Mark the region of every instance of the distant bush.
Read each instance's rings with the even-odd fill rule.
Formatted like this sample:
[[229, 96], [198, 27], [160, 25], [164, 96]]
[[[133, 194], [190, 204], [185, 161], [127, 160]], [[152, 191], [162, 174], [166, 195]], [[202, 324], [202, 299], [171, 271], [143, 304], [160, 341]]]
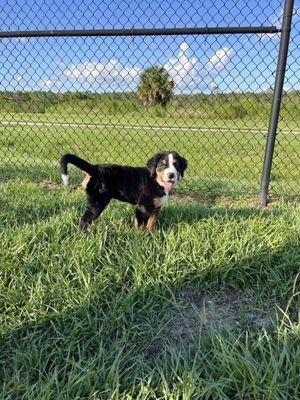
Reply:
[[223, 105], [215, 109], [214, 115], [223, 119], [241, 119], [247, 116], [247, 111], [244, 107], [243, 104], [236, 103], [232, 104], [228, 103], [224, 103]]
[[28, 92], [0, 92], [0, 107], [2, 112], [28, 113], [45, 113], [47, 105], [51, 97], [44, 98], [44, 94], [40, 92], [26, 93]]
[[164, 67], [160, 66], [153, 66], [143, 71], [140, 75], [140, 80], [137, 87], [136, 95], [142, 102], [145, 107], [152, 107], [157, 105], [166, 106], [170, 100], [173, 93], [174, 83], [170, 76], [168, 72]]
[[124, 114], [137, 111], [139, 107], [137, 103], [127, 98], [118, 98], [112, 95], [109, 95], [104, 101], [97, 104], [97, 108], [101, 111], [106, 113], [115, 115], [116, 114]]
[[[55, 114], [107, 114], [111, 115], [140, 113], [144, 115], [149, 115], [160, 118], [170, 117], [175, 118], [190, 118], [227, 119], [268, 118], [271, 104], [272, 93], [268, 92], [260, 93], [229, 93], [207, 94], [201, 93], [193, 95], [182, 94], [178, 95], [173, 95], [171, 101], [165, 105], [157, 104], [146, 110], [134, 92], [112, 93], [70, 92], [62, 93], [40, 92], [0, 92], [0, 108], [2, 113], [18, 113]], [[283, 98], [281, 115], [284, 119], [300, 120], [300, 91], [292, 91], [284, 94]]]

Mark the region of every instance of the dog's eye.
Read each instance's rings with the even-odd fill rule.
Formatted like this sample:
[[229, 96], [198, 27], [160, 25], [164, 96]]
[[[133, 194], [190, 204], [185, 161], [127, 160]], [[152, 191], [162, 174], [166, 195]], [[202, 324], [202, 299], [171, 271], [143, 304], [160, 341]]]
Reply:
[[157, 166], [159, 169], [163, 169], [165, 166], [165, 162], [163, 161], [159, 161], [157, 165]]

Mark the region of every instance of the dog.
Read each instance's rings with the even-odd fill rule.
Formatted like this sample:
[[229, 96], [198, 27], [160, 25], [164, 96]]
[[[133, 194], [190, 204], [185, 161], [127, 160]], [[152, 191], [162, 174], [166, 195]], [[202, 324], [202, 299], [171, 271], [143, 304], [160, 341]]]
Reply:
[[144, 226], [149, 232], [153, 230], [159, 210], [167, 202], [172, 191], [178, 182], [183, 178], [187, 165], [187, 160], [174, 151], [160, 151], [147, 161], [146, 167], [140, 167], [124, 166], [112, 164], [103, 164], [93, 165], [75, 155], [69, 154], [65, 154], [60, 161], [61, 175], [64, 186], [68, 185], [68, 163], [72, 164], [82, 170], [85, 174], [82, 185], [87, 195], [87, 206], [85, 211], [80, 220], [79, 227], [80, 230], [86, 230], [91, 223], [100, 215], [112, 199], [117, 199], [124, 202], [127, 202], [136, 206], [134, 227], [136, 232]]

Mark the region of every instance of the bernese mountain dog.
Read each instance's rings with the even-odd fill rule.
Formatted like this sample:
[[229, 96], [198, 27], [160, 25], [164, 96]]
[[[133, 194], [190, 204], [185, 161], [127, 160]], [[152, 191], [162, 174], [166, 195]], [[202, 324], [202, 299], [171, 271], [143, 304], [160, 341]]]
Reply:
[[63, 183], [66, 187], [68, 183], [68, 171], [67, 166], [69, 162], [84, 171], [85, 176], [83, 180], [82, 185], [87, 195], [87, 206], [85, 211], [80, 220], [79, 228], [84, 231], [102, 212], [109, 203], [111, 199], [117, 199], [121, 201], [136, 205], [134, 228], [137, 232], [143, 226], [150, 232], [154, 227], [157, 215], [160, 209], [168, 200], [170, 194], [175, 186], [182, 178], [187, 167], [187, 160], [174, 151], [160, 151], [147, 161], [146, 167], [141, 167], [123, 166], [111, 164], [105, 164], [93, 165], [74, 155], [70, 154], [66, 154], [61, 158], [60, 164]]

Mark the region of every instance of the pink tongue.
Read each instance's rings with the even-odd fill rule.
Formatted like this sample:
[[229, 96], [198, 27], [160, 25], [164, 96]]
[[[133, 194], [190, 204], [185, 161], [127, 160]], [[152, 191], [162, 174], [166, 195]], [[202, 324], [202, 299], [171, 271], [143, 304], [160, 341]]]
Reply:
[[164, 185], [167, 190], [172, 190], [172, 189], [174, 185], [172, 182], [164, 182]]

